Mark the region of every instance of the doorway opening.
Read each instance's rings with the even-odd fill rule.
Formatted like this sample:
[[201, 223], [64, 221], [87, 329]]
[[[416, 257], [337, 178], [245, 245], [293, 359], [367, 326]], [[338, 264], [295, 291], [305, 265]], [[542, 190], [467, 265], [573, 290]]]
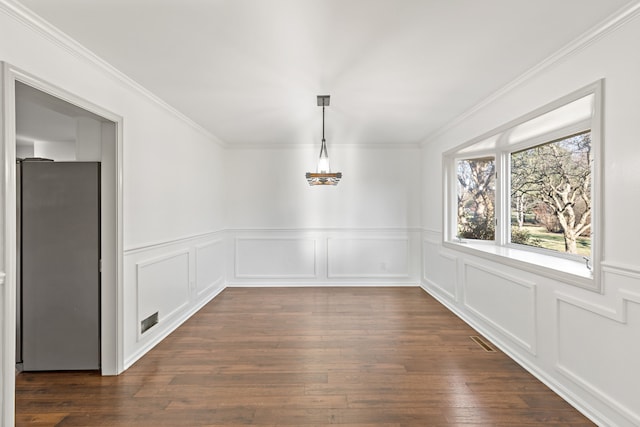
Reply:
[[45, 82], [3, 62], [1, 69], [4, 130], [3, 134], [2, 165], [4, 169], [4, 258], [5, 280], [2, 298], [3, 345], [2, 364], [2, 419], [11, 425], [14, 417], [16, 358], [16, 332], [19, 326], [17, 312], [18, 307], [17, 292], [17, 203], [16, 159], [41, 157], [63, 162], [91, 162], [98, 164], [99, 222], [99, 251], [101, 259], [99, 265], [99, 368], [102, 375], [116, 375], [123, 371], [122, 342], [122, 193], [122, 118], [92, 103]]

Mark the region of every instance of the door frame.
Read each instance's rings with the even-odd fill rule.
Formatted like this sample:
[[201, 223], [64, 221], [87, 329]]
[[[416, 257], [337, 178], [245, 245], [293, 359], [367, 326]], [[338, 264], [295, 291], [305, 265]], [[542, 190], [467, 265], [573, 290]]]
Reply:
[[102, 257], [101, 282], [101, 375], [116, 375], [124, 371], [123, 270], [123, 156], [122, 150], [123, 130], [123, 118], [103, 108], [47, 82], [5, 62], [0, 62], [0, 76], [2, 83], [0, 89], [2, 122], [0, 141], [3, 146], [0, 150], [4, 198], [1, 214], [4, 218], [4, 225], [0, 231], [0, 237], [2, 241], [4, 277], [0, 271], [0, 287], [2, 291], [2, 346], [3, 350], [0, 376], [2, 395], [0, 425], [13, 426], [15, 421], [15, 361], [16, 325], [16, 170], [16, 114], [15, 83], [20, 82], [95, 114], [105, 119], [101, 130], [103, 139], [101, 161], [101, 249]]

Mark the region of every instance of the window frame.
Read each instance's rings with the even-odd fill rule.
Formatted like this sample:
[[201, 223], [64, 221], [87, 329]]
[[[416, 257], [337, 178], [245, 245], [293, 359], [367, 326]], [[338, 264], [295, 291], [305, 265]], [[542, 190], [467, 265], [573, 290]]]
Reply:
[[[601, 79], [507, 123], [443, 153], [443, 245], [458, 250], [591, 290], [601, 291], [601, 266], [603, 238], [601, 231], [602, 217], [602, 152], [603, 79]], [[511, 226], [510, 180], [511, 154], [520, 151], [555, 141], [585, 131], [590, 131], [592, 159], [591, 172], [591, 255], [588, 262], [590, 269], [581, 255], [565, 253], [510, 242]], [[457, 234], [458, 225], [457, 210], [457, 161], [468, 160], [494, 156], [497, 176], [495, 180], [495, 240], [489, 241], [459, 238]], [[516, 127], [588, 96], [593, 96], [592, 108], [590, 117], [521, 140], [515, 143], [508, 143], [508, 136]], [[495, 140], [493, 148], [483, 147], [486, 140]], [[473, 150], [473, 145], [479, 145], [481, 149]]]

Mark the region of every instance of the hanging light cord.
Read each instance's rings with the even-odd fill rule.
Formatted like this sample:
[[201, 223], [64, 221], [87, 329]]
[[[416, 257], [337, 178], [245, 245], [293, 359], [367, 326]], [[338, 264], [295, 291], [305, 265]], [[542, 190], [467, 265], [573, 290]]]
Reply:
[[322, 140], [324, 143], [325, 139], [324, 131], [325, 115], [325, 109], [324, 100], [323, 102], [323, 111], [322, 109], [323, 117], [322, 115], [323, 119], [322, 124], [323, 124], [322, 129]]

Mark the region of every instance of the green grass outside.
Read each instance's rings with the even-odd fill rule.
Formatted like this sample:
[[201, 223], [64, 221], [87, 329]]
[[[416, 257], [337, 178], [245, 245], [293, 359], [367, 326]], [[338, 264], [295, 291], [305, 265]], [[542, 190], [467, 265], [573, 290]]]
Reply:
[[[539, 239], [542, 248], [553, 250], [561, 252], [565, 252], [564, 238], [562, 233], [550, 233], [544, 227], [525, 224], [524, 226], [531, 234], [531, 239]], [[590, 256], [591, 238], [579, 237], [577, 241], [577, 249], [579, 255]]]

